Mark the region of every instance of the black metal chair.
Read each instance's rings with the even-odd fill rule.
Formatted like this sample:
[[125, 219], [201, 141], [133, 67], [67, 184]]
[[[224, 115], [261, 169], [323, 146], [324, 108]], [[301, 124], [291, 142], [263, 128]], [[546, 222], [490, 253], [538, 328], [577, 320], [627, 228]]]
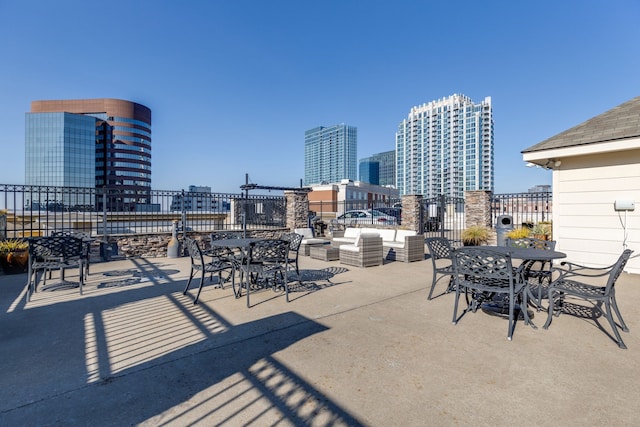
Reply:
[[215, 256], [211, 256], [211, 261], [205, 262], [203, 251], [195, 240], [186, 237], [184, 240], [185, 247], [191, 260], [191, 267], [188, 281], [182, 295], [186, 295], [188, 291], [193, 278], [198, 270], [201, 272], [201, 278], [197, 293], [194, 299], [194, 304], [198, 303], [199, 296], [203, 287], [206, 273], [217, 273], [219, 278], [219, 286], [223, 288], [222, 271], [233, 271], [233, 265]]
[[449, 277], [449, 283], [444, 293], [452, 292], [455, 283], [453, 279], [454, 272], [452, 256], [453, 248], [448, 239], [441, 237], [432, 237], [424, 239], [430, 253], [430, 257], [432, 262], [432, 268], [433, 272], [431, 288], [428, 296], [428, 300], [431, 300], [437, 282], [444, 277]]
[[[530, 295], [534, 300], [535, 307], [539, 311], [544, 308], [541, 301], [548, 295], [548, 287], [551, 281], [552, 273], [552, 265], [550, 261], [545, 261], [525, 260], [522, 265], [524, 277], [528, 282]], [[555, 250], [556, 241], [550, 240], [545, 240], [527, 237], [525, 238], [507, 238], [505, 242], [506, 246], [512, 247], [531, 248], [550, 250]]]
[[83, 257], [84, 266], [85, 281], [90, 272], [90, 262], [91, 242], [91, 238], [89, 234], [84, 232], [78, 231], [55, 231], [50, 235], [55, 236], [71, 236], [76, 237], [82, 239], [84, 244], [83, 253], [82, 257]]
[[289, 242], [289, 252], [287, 258], [288, 265], [289, 264], [295, 265], [295, 270], [297, 275], [299, 276], [299, 268], [298, 263], [300, 246], [304, 237], [303, 235], [293, 232], [282, 234], [281, 238]]
[[[619, 347], [623, 349], [627, 348], [618, 331], [619, 326], [625, 333], [629, 330], [622, 317], [615, 298], [615, 283], [622, 272], [633, 250], [625, 249], [616, 262], [608, 267], [598, 268], [589, 267], [565, 261], [560, 264], [563, 268], [555, 268], [553, 272], [559, 272], [559, 276], [551, 282], [548, 293], [549, 301], [548, 316], [544, 328], [548, 329], [554, 314], [558, 315], [562, 312], [567, 296], [593, 303], [592, 315], [599, 328], [605, 331], [597, 321], [597, 314], [600, 313], [605, 316], [609, 323]], [[606, 284], [598, 285], [587, 283], [607, 276]], [[617, 325], [613, 316], [614, 311], [621, 324]]]
[[[82, 296], [85, 274], [83, 269], [84, 267], [85, 245], [82, 239], [73, 236], [65, 235], [59, 235], [55, 236], [29, 238], [29, 264], [27, 290], [27, 301], [29, 301], [32, 294], [36, 292], [39, 280], [38, 273], [42, 271], [43, 283], [43, 290], [46, 285], [46, 273], [55, 270], [60, 270], [60, 283], [56, 284], [56, 288], [69, 287], [78, 287]], [[64, 274], [65, 270], [78, 267], [79, 280], [77, 283], [64, 280]]]
[[[220, 261], [227, 263], [230, 268], [226, 277], [218, 276], [222, 279], [221, 287], [224, 288], [223, 283], [229, 281], [234, 270], [233, 266], [241, 257], [242, 253], [239, 248], [233, 249], [235, 248], [212, 246], [207, 250], [202, 252], [204, 255], [209, 257], [216, 258]], [[212, 232], [210, 235], [211, 242], [218, 240], [234, 239], [243, 238], [243, 231], [219, 231], [217, 232]], [[213, 277], [213, 272], [211, 275], [211, 280]]]
[[[266, 239], [250, 243], [248, 250], [242, 260], [235, 264], [235, 268], [239, 270], [239, 285], [237, 291], [235, 284], [235, 273], [233, 276], [232, 284], [236, 298], [241, 297], [243, 287], [245, 288], [247, 299], [247, 307], [250, 307], [250, 298], [251, 286], [262, 287], [268, 287], [270, 281], [274, 291], [281, 287], [284, 289], [287, 303], [289, 301], [289, 294], [287, 272], [288, 256], [290, 245], [289, 241], [278, 239]], [[282, 284], [278, 285], [278, 278]]]
[[459, 297], [462, 292], [470, 292], [472, 297], [461, 317], [469, 311], [475, 311], [484, 301], [488, 301], [497, 295], [503, 295], [508, 301], [508, 330], [507, 339], [511, 341], [517, 318], [515, 314], [516, 302], [521, 303], [521, 310], [526, 324], [531, 324], [526, 308], [527, 304], [526, 282], [522, 279], [522, 272], [518, 269], [514, 269], [509, 255], [495, 250], [478, 247], [462, 247], [453, 251], [454, 280], [456, 284], [456, 296], [454, 304], [453, 325], [457, 324], [459, 319], [457, 315]]

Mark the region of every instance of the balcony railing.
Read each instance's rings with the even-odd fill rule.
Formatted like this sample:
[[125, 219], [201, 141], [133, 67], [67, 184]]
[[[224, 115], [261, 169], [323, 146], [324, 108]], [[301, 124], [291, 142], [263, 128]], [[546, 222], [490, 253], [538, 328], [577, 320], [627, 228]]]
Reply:
[[14, 185], [0, 185], [0, 212], [4, 217], [4, 221], [0, 222], [0, 238], [48, 235], [55, 231], [80, 231], [93, 236], [128, 234], [171, 233], [174, 221], [178, 221], [178, 230], [208, 231], [230, 229], [280, 228], [285, 225], [285, 202], [283, 196], [269, 196], [222, 193], [205, 193], [178, 191], [151, 190], [141, 193], [107, 191], [91, 188]]

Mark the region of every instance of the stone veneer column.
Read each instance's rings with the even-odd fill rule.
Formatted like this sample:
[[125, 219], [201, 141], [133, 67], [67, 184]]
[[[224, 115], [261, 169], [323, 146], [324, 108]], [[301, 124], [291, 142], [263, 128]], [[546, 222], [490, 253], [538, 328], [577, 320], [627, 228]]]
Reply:
[[476, 191], [465, 191], [465, 227], [476, 226], [476, 225], [485, 226], [491, 228], [492, 224], [491, 217], [491, 199], [492, 195], [491, 191], [480, 190]]
[[308, 192], [304, 191], [297, 191], [285, 191], [284, 193], [286, 205], [286, 227], [292, 231], [296, 228], [304, 228], [308, 227], [308, 213], [309, 207]]
[[414, 230], [419, 234], [423, 233], [422, 207], [423, 199], [423, 195], [405, 195], [401, 197], [402, 209], [402, 214], [401, 229]]

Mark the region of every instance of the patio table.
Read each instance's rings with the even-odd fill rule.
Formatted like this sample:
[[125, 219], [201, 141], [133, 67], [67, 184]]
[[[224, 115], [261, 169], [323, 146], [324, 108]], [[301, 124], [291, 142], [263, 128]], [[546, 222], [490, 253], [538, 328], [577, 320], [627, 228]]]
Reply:
[[[263, 238], [233, 238], [227, 239], [214, 240], [210, 242], [211, 247], [225, 248], [230, 250], [239, 249], [240, 251], [240, 256], [236, 257], [234, 261], [234, 270], [237, 266], [235, 264], [240, 262], [248, 256], [248, 251], [251, 244], [259, 241], [266, 240]], [[247, 275], [247, 282], [246, 286], [249, 287], [249, 275]], [[235, 280], [235, 271], [231, 274], [234, 276], [231, 280]], [[235, 294], [236, 298], [238, 298], [240, 294]], [[240, 292], [242, 284], [241, 282], [239, 292]]]
[[[518, 259], [524, 262], [529, 261], [542, 261], [549, 262], [556, 259], [561, 259], [566, 257], [565, 253], [553, 250], [526, 247], [498, 246], [480, 246], [486, 249], [491, 249], [504, 255], [508, 255], [513, 259]], [[504, 317], [508, 315], [508, 301], [505, 301], [504, 298], [498, 298], [482, 304], [481, 307], [482, 311], [488, 314]], [[530, 287], [527, 283], [526, 292], [531, 295]], [[533, 318], [533, 312], [528, 312], [529, 318]]]

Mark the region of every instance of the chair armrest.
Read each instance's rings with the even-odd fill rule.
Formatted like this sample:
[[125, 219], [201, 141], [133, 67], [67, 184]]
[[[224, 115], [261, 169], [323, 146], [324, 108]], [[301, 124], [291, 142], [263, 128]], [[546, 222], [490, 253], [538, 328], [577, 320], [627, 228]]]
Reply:
[[552, 267], [552, 271], [559, 273], [561, 277], [575, 276], [588, 277], [602, 277], [610, 274], [612, 269], [614, 268], [616, 264], [611, 265], [606, 267], [591, 267], [567, 261], [563, 261], [559, 265], [566, 268], [556, 267]]

